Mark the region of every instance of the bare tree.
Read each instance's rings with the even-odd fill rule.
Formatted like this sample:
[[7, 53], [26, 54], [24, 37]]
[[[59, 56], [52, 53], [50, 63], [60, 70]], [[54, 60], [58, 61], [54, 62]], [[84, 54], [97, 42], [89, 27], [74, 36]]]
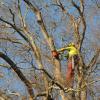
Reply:
[[[5, 68], [10, 69], [16, 73], [19, 79], [23, 82], [27, 89], [28, 94], [26, 99], [31, 100], [60, 100], [60, 98], [63, 100], [88, 100], [89, 97], [95, 98], [97, 95], [94, 96], [94, 92], [98, 92], [94, 88], [100, 80], [96, 75], [96, 79], [94, 74], [98, 74], [99, 59], [100, 49], [98, 45], [98, 39], [96, 43], [87, 39], [93, 38], [93, 35], [88, 36], [91, 29], [88, 29], [89, 25], [95, 30], [95, 35], [94, 42], [98, 38], [97, 34], [99, 29], [96, 24], [95, 29], [93, 25], [97, 22], [91, 22], [91, 26], [90, 23], [92, 17], [89, 20], [89, 13], [87, 14], [89, 10], [92, 14], [92, 10], [88, 8], [92, 2], [87, 1], [83, 0], [53, 0], [49, 1], [39, 0], [4, 0], [6, 1], [1, 0], [0, 5], [0, 14], [1, 12], [0, 19], [0, 55], [1, 61], [0, 65], [3, 69]], [[70, 41], [72, 45], [73, 43], [73, 47], [76, 52], [74, 56], [70, 56]], [[93, 11], [93, 16], [98, 16], [98, 6], [94, 5]], [[69, 52], [69, 55], [65, 54]]]

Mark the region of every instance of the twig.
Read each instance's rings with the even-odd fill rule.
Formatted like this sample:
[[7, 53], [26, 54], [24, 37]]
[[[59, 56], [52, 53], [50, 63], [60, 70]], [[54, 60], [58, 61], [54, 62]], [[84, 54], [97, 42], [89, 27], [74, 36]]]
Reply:
[[88, 66], [89, 69], [93, 69], [92, 68], [95, 64], [98, 58], [100, 53], [100, 49], [98, 49], [93, 57], [90, 62]]
[[10, 14], [11, 13], [14, 25], [15, 25], [15, 15], [9, 7]]
[[25, 39], [25, 41], [29, 42], [27, 41], [29, 41], [28, 38], [24, 37], [26, 36], [22, 34], [24, 33], [21, 33], [19, 28], [16, 27], [16, 26], [9, 22], [5, 20], [1, 17], [0, 16], [0, 21], [1, 21], [9, 25], [15, 30], [19, 33], [19, 35]]

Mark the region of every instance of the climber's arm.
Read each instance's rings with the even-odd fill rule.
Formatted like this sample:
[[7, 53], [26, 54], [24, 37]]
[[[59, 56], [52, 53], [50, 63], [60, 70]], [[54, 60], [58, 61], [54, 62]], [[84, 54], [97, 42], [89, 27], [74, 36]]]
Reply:
[[62, 52], [66, 50], [70, 50], [74, 47], [64, 47], [62, 48], [57, 50], [58, 52]]
[[64, 49], [69, 50], [73, 50], [75, 48], [71, 47], [67, 47]]
[[58, 52], [62, 52], [66, 50], [66, 48], [62, 48], [57, 50]]

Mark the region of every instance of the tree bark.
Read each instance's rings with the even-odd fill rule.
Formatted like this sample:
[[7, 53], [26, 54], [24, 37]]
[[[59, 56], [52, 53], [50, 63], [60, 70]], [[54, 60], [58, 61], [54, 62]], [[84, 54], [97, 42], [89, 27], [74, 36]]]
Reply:
[[0, 52], [0, 57], [6, 61], [16, 73], [18, 76], [24, 83], [25, 84], [30, 95], [30, 99], [33, 99], [34, 97], [34, 93], [32, 85], [26, 78], [23, 74], [19, 68], [20, 67], [17, 67], [15, 63], [6, 55], [4, 53]]

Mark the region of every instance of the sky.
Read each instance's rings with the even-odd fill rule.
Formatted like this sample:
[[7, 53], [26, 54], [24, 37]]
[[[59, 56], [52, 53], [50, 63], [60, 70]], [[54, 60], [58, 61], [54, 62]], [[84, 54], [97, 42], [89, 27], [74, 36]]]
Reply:
[[[68, 32], [66, 33], [67, 29], [68, 30], [69, 25], [67, 26], [68, 22], [69, 24], [69, 19], [68, 21], [67, 16], [64, 15], [58, 7], [54, 6], [52, 6], [51, 1], [52, 0], [41, 0], [46, 3], [40, 2], [39, 2], [40, 0], [34, 0], [38, 3], [35, 4], [38, 5], [41, 10], [44, 20], [45, 23], [47, 27], [47, 32], [48, 30], [49, 34], [54, 36], [55, 42], [56, 47], [59, 48], [63, 46], [61, 45], [65, 45], [65, 41], [63, 44], [62, 37], [61, 38], [62, 34], [64, 39], [65, 38], [66, 39], [66, 43], [69, 43], [72, 39], [73, 41], [72, 34], [71, 36], [72, 32], [69, 34]], [[86, 36], [85, 34], [86, 40], [85, 38], [83, 47], [89, 47], [89, 46], [93, 41], [93, 44], [96, 40], [96, 42], [99, 46], [99, 39], [95, 37], [96, 31], [95, 33], [95, 28], [98, 32], [100, 29], [100, 11], [96, 8], [95, 3], [92, 2], [92, 0], [86, 0], [85, 7], [85, 11], [86, 11], [85, 15], [87, 24]], [[8, 69], [0, 67], [0, 69], [4, 75], [4, 77], [2, 78], [0, 78], [0, 88], [5, 89], [7, 89], [13, 92], [13, 91], [17, 91], [21, 93], [23, 95], [27, 94], [26, 88], [22, 82], [19, 80], [17, 75], [15, 75], [13, 71], [10, 70], [12, 69]], [[27, 22], [29, 27], [30, 27], [31, 32], [33, 31], [40, 37], [44, 37], [41, 34], [39, 27], [39, 25], [37, 24], [35, 15], [28, 9], [29, 12], [27, 13], [26, 18], [26, 22]], [[65, 7], [66, 8], [68, 8], [68, 12], [71, 14], [75, 14], [77, 15], [75, 11], [75, 8], [70, 8], [70, 2], [69, 4], [65, 3], [65, 0], [62, 0]], [[11, 4], [12, 1], [16, 1], [14, 0], [0, 0], [0, 2], [6, 2], [6, 6], [7, 5]], [[23, 16], [25, 11], [26, 11], [25, 5], [22, 1], [21, 9], [22, 7]], [[15, 59], [15, 62], [20, 61], [21, 58], [16, 56], [16, 58], [13, 58], [11, 55], [12, 59]], [[87, 55], [91, 56], [90, 57], [90, 59], [93, 55], [94, 50], [93, 48], [93, 52], [89, 52], [88, 50]], [[57, 23], [57, 28], [53, 29], [52, 27], [53, 27], [52, 21], [53, 22]], [[10, 56], [12, 52], [13, 51], [9, 51], [8, 55]], [[46, 4], [50, 5], [45, 9]], [[22, 66], [26, 64], [24, 64], [19, 64], [19, 66]], [[4, 61], [0, 59], [1, 63], [5, 62]], [[18, 34], [16, 35], [19, 39], [20, 38]], [[27, 63], [25, 67], [29, 66]], [[98, 10], [94, 10], [93, 8], [97, 9]], [[86, 48], [87, 50], [90, 48]], [[93, 9], [92, 12], [91, 9]], [[11, 82], [8, 81], [10, 80]], [[62, 18], [63, 16], [63, 20]], [[92, 22], [92, 26], [91, 24]], [[1, 51], [1, 47], [0, 49]], [[87, 6], [88, 5], [90, 6]], [[16, 9], [15, 10], [16, 12]], [[27, 71], [26, 72], [27, 74]]]

